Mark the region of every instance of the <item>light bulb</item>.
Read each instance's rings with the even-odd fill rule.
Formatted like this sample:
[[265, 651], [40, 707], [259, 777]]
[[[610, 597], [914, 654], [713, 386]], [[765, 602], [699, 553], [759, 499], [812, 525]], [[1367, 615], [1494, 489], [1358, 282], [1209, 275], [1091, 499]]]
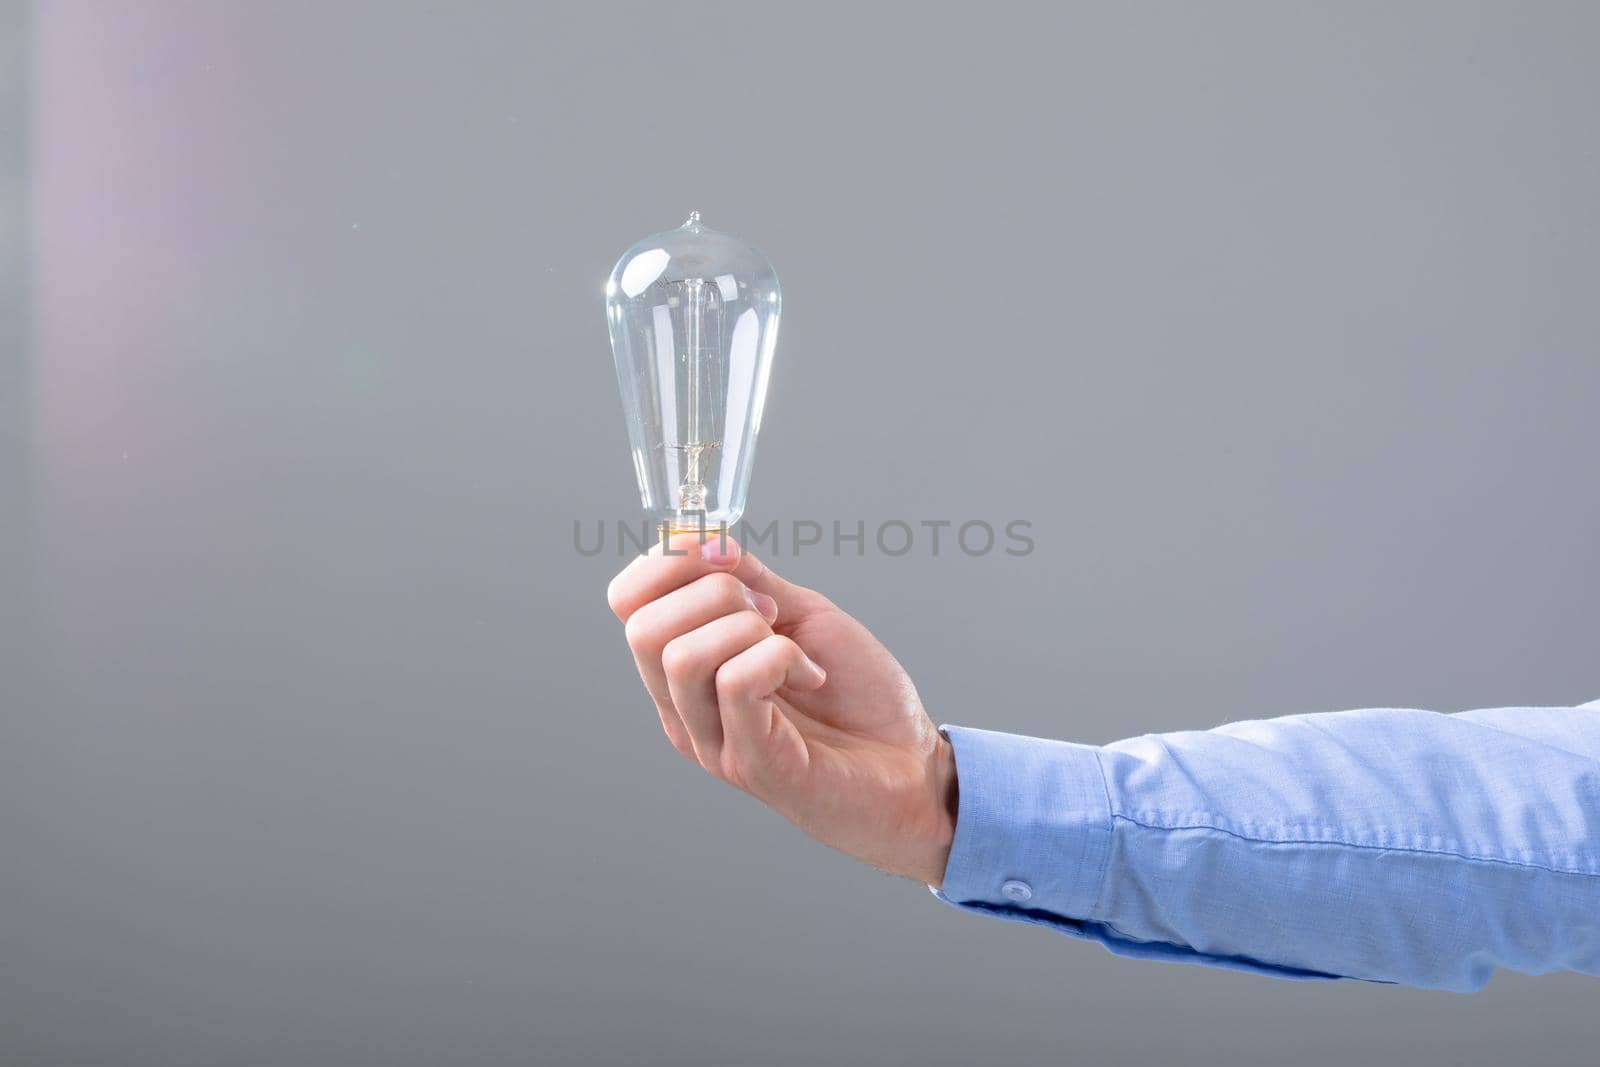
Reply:
[[625, 251], [606, 286], [607, 319], [643, 509], [662, 530], [703, 530], [732, 526], [743, 515], [779, 321], [781, 298], [777, 274], [765, 256], [749, 243], [703, 226], [697, 211], [679, 228], [648, 236]]

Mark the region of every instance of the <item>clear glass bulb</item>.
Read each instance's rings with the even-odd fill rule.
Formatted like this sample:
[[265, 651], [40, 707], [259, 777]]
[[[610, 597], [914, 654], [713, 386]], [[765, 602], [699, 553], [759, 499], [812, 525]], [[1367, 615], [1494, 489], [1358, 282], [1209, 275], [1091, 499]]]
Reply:
[[749, 243], [703, 226], [697, 211], [680, 227], [644, 238], [622, 254], [606, 286], [608, 324], [642, 503], [649, 516], [662, 528], [695, 530], [731, 526], [743, 515], [779, 321], [781, 297], [777, 273], [764, 255]]

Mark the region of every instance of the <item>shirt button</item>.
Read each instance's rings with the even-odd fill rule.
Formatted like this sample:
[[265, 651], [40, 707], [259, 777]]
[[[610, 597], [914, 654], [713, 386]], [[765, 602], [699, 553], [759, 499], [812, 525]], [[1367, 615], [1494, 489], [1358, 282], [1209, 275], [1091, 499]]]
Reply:
[[1024, 881], [1012, 879], [1005, 882], [1001, 888], [1002, 894], [1013, 902], [1022, 903], [1029, 901], [1033, 895], [1033, 891], [1030, 885]]

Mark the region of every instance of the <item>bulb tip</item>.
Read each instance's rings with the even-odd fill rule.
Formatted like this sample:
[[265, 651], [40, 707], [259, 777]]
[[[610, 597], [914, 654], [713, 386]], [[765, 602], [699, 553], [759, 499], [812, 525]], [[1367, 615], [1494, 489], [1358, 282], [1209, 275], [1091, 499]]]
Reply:
[[700, 225], [701, 221], [701, 214], [697, 211], [691, 211], [684, 225], [687, 227]]

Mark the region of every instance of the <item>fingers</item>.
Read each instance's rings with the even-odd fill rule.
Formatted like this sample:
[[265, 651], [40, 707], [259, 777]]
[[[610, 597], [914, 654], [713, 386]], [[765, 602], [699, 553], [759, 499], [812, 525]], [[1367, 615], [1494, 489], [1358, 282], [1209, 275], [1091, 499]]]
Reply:
[[772, 632], [766, 620], [751, 610], [722, 616], [669, 642], [663, 651], [661, 661], [672, 703], [686, 728], [697, 759], [709, 770], [715, 772], [723, 737], [716, 687], [716, 672], [725, 662], [770, 636]]
[[827, 675], [789, 638], [773, 634], [766, 620], [750, 610], [720, 617], [670, 641], [661, 656], [671, 699], [688, 734], [695, 758], [707, 771], [758, 795], [773, 783], [783, 781], [804, 768], [807, 750], [797, 729], [772, 701], [779, 689], [810, 691], [822, 686]]
[[803, 693], [821, 688], [827, 675], [791, 638], [772, 634], [725, 661], [715, 670], [714, 685], [723, 741], [717, 764], [721, 775], [732, 784], [760, 796], [781, 782], [792, 781], [804, 770], [808, 759], [806, 746], [796, 727], [774, 703], [773, 697], [781, 688]]
[[625, 625], [625, 634], [643, 682], [656, 703], [669, 739], [684, 755], [690, 755], [682, 743], [682, 718], [674, 704], [662, 663], [664, 649], [675, 639], [721, 617], [736, 613], [752, 614], [765, 627], [776, 618], [776, 607], [771, 598], [751, 591], [729, 573], [718, 572], [704, 575], [633, 611]]
[[748, 789], [755, 775], [806, 757], [799, 731], [777, 710], [770, 697], [780, 687], [803, 691], [823, 685], [824, 673], [787, 637], [775, 638], [771, 627], [782, 616], [788, 628], [812, 612], [832, 607], [820, 594], [782, 579], [732, 540], [713, 533], [679, 533], [629, 564], [608, 586], [608, 602], [624, 626], [641, 678], [657, 706], [664, 732], [678, 751], [699, 761], [707, 770]]
[[757, 557], [741, 549], [733, 571], [734, 575], [751, 589], [771, 597], [777, 602], [779, 612], [791, 625], [813, 611], [830, 606], [830, 602], [814, 590], [789, 582], [782, 578]]
[[608, 603], [618, 618], [625, 622], [640, 608], [674, 590], [708, 574], [732, 572], [739, 563], [741, 552], [737, 542], [710, 531], [702, 544], [699, 533], [676, 534], [671, 537], [665, 547], [659, 542], [648, 553], [633, 560], [610, 583], [607, 593]]
[[625, 622], [643, 606], [699, 578], [712, 573], [731, 573], [752, 589], [777, 600], [780, 613], [792, 624], [809, 612], [829, 606], [828, 600], [814, 591], [784, 580], [757, 558], [741, 548], [737, 541], [709, 530], [703, 541], [699, 533], [674, 534], [664, 549], [658, 542], [648, 553], [633, 560], [609, 583], [607, 600], [617, 617]]

